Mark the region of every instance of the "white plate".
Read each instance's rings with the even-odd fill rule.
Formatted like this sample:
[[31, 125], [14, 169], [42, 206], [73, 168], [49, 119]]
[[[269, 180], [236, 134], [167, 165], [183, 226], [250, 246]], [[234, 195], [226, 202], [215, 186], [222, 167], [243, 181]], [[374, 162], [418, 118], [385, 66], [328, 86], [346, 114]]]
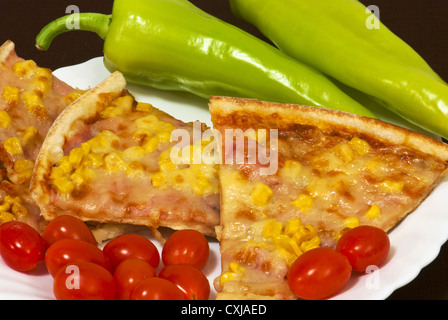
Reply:
[[[391, 251], [387, 263], [378, 270], [370, 274], [362, 274], [353, 276], [344, 290], [333, 298], [349, 300], [385, 299], [395, 290], [405, 285], [414, 279], [422, 269], [436, 258], [442, 245], [448, 240], [448, 220], [446, 200], [448, 193], [448, 178], [445, 178], [442, 182], [422, 204], [390, 233], [391, 245]], [[198, 120], [212, 126], [210, 115], [208, 111], [208, 101], [186, 93], [161, 91], [129, 84], [128, 89], [135, 97], [139, 101], [151, 103], [156, 107], [186, 122]], [[53, 280], [43, 266], [28, 275], [14, 271], [5, 265], [0, 258], [0, 299], [54, 299], [52, 288]], [[105, 68], [102, 61], [102, 57], [98, 57], [81, 64], [58, 69], [53, 73], [59, 78], [74, 87], [85, 89], [93, 87], [102, 81], [110, 74]], [[208, 277], [212, 286], [211, 299], [215, 298], [216, 293], [213, 288], [213, 281], [220, 273], [220, 266], [219, 245], [217, 241], [210, 240], [211, 253], [210, 260], [204, 271]], [[143, 234], [152, 239], [152, 234], [148, 231]], [[154, 240], [160, 251], [160, 245]]]

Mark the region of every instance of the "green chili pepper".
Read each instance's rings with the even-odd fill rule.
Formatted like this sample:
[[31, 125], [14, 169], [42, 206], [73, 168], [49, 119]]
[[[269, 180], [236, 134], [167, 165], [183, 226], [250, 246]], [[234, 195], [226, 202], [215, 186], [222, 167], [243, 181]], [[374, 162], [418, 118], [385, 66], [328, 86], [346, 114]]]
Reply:
[[232, 10], [235, 15], [254, 25], [283, 52], [315, 68], [349, 86], [384, 101], [392, 111], [411, 122], [437, 135], [448, 138], [448, 86], [414, 50], [382, 24], [378, 24], [379, 28], [369, 27], [370, 11], [357, 0], [230, 0]]
[[[205, 98], [215, 95], [221, 95], [245, 97], [277, 102], [302, 104], [335, 109], [372, 117], [377, 117], [342, 91], [325, 76], [312, 68], [291, 58], [273, 46], [257, 38], [242, 30], [206, 13], [185, 0], [115, 0], [111, 16], [94, 13], [80, 13], [79, 18], [80, 30], [87, 30], [95, 32], [104, 39], [104, 63], [108, 70], [122, 72], [129, 82], [146, 85], [160, 89], [187, 91]], [[66, 16], [53, 21], [42, 30], [36, 39], [37, 47], [47, 50], [54, 37], [61, 33], [76, 29], [66, 29]]]

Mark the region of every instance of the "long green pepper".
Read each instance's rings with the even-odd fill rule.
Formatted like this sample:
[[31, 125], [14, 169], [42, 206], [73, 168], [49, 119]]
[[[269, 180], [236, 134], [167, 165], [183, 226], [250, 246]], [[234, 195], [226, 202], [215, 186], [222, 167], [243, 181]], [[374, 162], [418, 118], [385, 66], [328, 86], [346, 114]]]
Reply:
[[448, 139], [448, 86], [413, 49], [380, 23], [378, 28], [369, 28], [367, 24], [369, 16], [365, 6], [356, 0], [230, 0], [231, 8], [235, 15], [254, 25], [281, 50], [290, 56], [315, 68], [349, 86], [383, 101], [391, 110], [405, 119], [435, 134]]
[[[128, 81], [161, 89], [187, 91], [205, 98], [215, 95], [245, 97], [277, 102], [302, 104], [336, 109], [371, 117], [376, 117], [373, 113], [348, 96], [320, 72], [289, 57], [273, 46], [236, 27], [222, 21], [206, 13], [185, 0], [115, 0], [112, 15], [104, 15], [96, 13], [83, 13], [79, 14], [80, 30], [94, 31], [104, 39], [104, 63], [108, 70], [122, 72]], [[48, 24], [38, 35], [36, 41], [38, 47], [47, 50], [56, 35], [70, 30], [65, 25], [67, 17], [62, 17]]]

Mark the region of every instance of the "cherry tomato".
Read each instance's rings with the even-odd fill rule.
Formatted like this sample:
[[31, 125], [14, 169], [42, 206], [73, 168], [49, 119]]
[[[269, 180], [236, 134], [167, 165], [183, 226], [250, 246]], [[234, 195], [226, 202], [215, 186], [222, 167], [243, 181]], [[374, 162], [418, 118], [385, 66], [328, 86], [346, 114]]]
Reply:
[[196, 230], [185, 229], [187, 230], [180, 230], [173, 233], [166, 241], [162, 250], [162, 261], [165, 266], [176, 264], [186, 264], [202, 269], [207, 263], [209, 256], [209, 244], [205, 236]]
[[135, 234], [124, 234], [113, 239], [106, 244], [103, 249], [104, 254], [111, 264], [112, 270], [113, 270], [123, 261], [130, 258], [134, 258], [141, 259], [146, 261], [155, 268], [159, 265], [160, 259], [159, 253], [155, 245], [148, 239], [142, 236]]
[[138, 283], [131, 292], [130, 299], [133, 300], [185, 300], [183, 292], [173, 283], [165, 279], [161, 278], [146, 278]]
[[57, 241], [49, 247], [45, 256], [45, 263], [48, 270], [53, 277], [54, 277], [60, 268], [75, 261], [86, 261], [97, 264], [109, 270], [110, 266], [103, 253], [97, 246], [82, 240], [70, 239], [62, 239]]
[[44, 260], [47, 247], [47, 244], [38, 231], [26, 223], [14, 221], [4, 223], [0, 227], [0, 253], [5, 263], [16, 271], [25, 272], [33, 270], [37, 265]]
[[288, 284], [292, 292], [300, 298], [314, 300], [327, 298], [341, 290], [350, 278], [352, 269], [350, 264], [345, 256], [333, 249], [325, 247], [320, 247], [305, 252], [296, 259], [291, 266], [287, 276]]
[[108, 270], [94, 263], [83, 261], [76, 261], [65, 266], [59, 269], [55, 276], [53, 289], [55, 297], [59, 300], [112, 300], [116, 298], [116, 286], [114, 278]]
[[63, 239], [76, 239], [83, 240], [92, 244], [97, 245], [97, 242], [93, 234], [87, 225], [81, 220], [73, 216], [67, 215], [62, 215], [55, 218], [49, 222], [47, 226], [42, 233], [42, 236], [47, 242], [49, 246], [58, 240]]
[[143, 260], [139, 259], [126, 259], [117, 266], [115, 270], [113, 275], [115, 279], [117, 286], [117, 298], [121, 300], [130, 300], [130, 294], [132, 290], [138, 282], [144, 279], [152, 277], [157, 277], [156, 271], [150, 264]]
[[182, 291], [186, 300], [208, 300], [210, 293], [210, 286], [209, 282], [207, 278], [200, 270], [195, 267], [188, 265], [170, 265], [163, 268], [159, 274], [159, 277], [166, 279], [172, 282], [179, 287]]
[[371, 265], [380, 266], [386, 259], [390, 250], [390, 241], [386, 232], [379, 228], [372, 226], [364, 225], [352, 229], [346, 232], [338, 241], [336, 249], [347, 257], [352, 266], [353, 270], [361, 272], [365, 272], [367, 267]]

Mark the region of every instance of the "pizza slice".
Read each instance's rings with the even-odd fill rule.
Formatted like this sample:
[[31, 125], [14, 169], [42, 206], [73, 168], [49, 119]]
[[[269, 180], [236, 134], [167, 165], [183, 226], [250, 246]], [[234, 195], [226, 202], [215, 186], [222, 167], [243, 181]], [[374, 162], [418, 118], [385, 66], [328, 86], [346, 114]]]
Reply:
[[221, 222], [217, 230], [221, 253], [222, 273], [215, 281], [219, 299], [294, 299], [285, 279], [290, 265], [302, 253], [318, 246], [334, 247], [339, 237], [348, 229], [360, 225], [373, 225], [388, 231], [421, 203], [448, 171], [448, 145], [417, 133], [377, 120], [320, 108], [262, 102], [254, 100], [220, 97], [214, 97], [209, 104], [214, 127], [222, 138], [222, 163], [219, 174], [221, 195]]
[[50, 69], [39, 67], [34, 61], [21, 59], [15, 51], [15, 46], [13, 42], [7, 40], [0, 48], [0, 152], [1, 172], [0, 195], [0, 223], [12, 220], [19, 220], [27, 222], [37, 228], [39, 219], [39, 209], [33, 202], [29, 195], [29, 185], [35, 161], [41, 145], [52, 123], [65, 107], [83, 93], [74, 89], [54, 76]]
[[[214, 163], [208, 165], [189, 162], [194, 152], [200, 151], [209, 143], [201, 138], [206, 126], [198, 122], [184, 123], [146, 103], [137, 102], [126, 89], [126, 81], [121, 73], [116, 72], [84, 95], [62, 112], [49, 131], [38, 156], [31, 184], [32, 197], [39, 206], [45, 219], [50, 220], [61, 214], [71, 214], [85, 221], [109, 224], [142, 225], [156, 230], [159, 226], [175, 229], [191, 228], [211, 237], [215, 235], [215, 227], [219, 221], [218, 168]], [[180, 141], [171, 139], [173, 133]]]

